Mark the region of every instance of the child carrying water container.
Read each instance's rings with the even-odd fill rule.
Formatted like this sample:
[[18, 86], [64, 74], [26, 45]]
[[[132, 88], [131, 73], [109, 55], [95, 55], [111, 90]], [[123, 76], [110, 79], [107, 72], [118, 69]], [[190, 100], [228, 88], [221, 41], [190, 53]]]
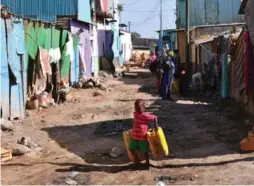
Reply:
[[158, 127], [158, 125], [157, 116], [150, 114], [145, 112], [145, 101], [141, 99], [137, 99], [139, 100], [136, 100], [134, 106], [135, 106], [134, 119], [132, 131], [131, 136], [132, 138], [129, 145], [129, 149], [132, 153], [136, 160], [137, 159], [138, 159], [137, 151], [142, 152], [145, 154], [146, 162], [145, 166], [148, 170], [149, 168], [149, 157], [148, 153], [149, 149], [149, 145], [147, 139], [147, 133], [149, 122], [150, 121], [154, 121], [156, 127]]

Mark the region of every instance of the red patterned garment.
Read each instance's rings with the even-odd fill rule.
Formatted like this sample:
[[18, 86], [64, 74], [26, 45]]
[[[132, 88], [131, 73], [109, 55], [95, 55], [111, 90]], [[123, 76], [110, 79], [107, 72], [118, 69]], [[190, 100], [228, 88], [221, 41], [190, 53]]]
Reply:
[[132, 131], [132, 138], [136, 140], [146, 140], [146, 135], [148, 128], [149, 121], [155, 120], [156, 118], [156, 116], [151, 114], [145, 113], [139, 113], [135, 112], [134, 115], [134, 125]]
[[40, 47], [39, 48], [40, 56], [40, 60], [42, 69], [43, 75], [49, 74], [50, 76], [52, 73], [52, 72], [50, 64], [49, 51]]
[[245, 32], [244, 39], [245, 39], [244, 56], [244, 73], [245, 87], [245, 91], [248, 96], [250, 92], [254, 92], [254, 82], [253, 84], [254, 78], [254, 62], [253, 47], [250, 38], [249, 32]]

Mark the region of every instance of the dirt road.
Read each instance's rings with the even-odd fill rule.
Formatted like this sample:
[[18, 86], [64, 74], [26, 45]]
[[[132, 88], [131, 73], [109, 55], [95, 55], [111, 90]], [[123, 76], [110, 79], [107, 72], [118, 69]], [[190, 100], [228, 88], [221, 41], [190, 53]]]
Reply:
[[[174, 103], [162, 101], [155, 95], [154, 79], [144, 76], [135, 78], [135, 73], [132, 77], [127, 77], [116, 80], [109, 80], [108, 84], [112, 88], [112, 92], [105, 92], [102, 96], [92, 97], [94, 90], [83, 90], [75, 91], [76, 99], [74, 103], [65, 104], [45, 110], [32, 112], [30, 117], [21, 123], [17, 121], [14, 133], [2, 132], [2, 146], [4, 147], [16, 142], [21, 136], [29, 136], [44, 149], [44, 154], [30, 154], [15, 158], [11, 161], [2, 163], [1, 171], [2, 175], [1, 184], [63, 184], [72, 171], [79, 173], [73, 179], [79, 184], [156, 184], [155, 178], [165, 177], [163, 182], [173, 184], [254, 184], [254, 153], [242, 154], [237, 153], [237, 144], [247, 133], [250, 127], [245, 125], [246, 116], [235, 104], [220, 101], [214, 102], [207, 100], [184, 99], [180, 97], [174, 97], [179, 100]], [[122, 131], [130, 127], [133, 110], [133, 104], [136, 98], [141, 98], [147, 101], [148, 111], [158, 115], [160, 124], [167, 136], [168, 141], [175, 157], [166, 157], [158, 161], [151, 161], [152, 165], [150, 171], [137, 171], [133, 169], [124, 150]], [[118, 147], [124, 151], [123, 155], [117, 158], [110, 157], [107, 152], [114, 147]], [[143, 71], [143, 75], [148, 74]]]

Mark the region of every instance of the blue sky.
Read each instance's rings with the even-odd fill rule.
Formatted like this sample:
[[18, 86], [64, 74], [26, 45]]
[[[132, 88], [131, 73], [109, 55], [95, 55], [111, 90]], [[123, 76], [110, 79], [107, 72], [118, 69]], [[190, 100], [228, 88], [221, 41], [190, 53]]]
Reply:
[[[158, 35], [155, 31], [160, 29], [160, 15], [159, 17], [160, 11], [160, 0], [119, 0], [121, 5], [122, 3], [124, 6], [124, 10], [121, 15], [121, 22], [127, 24], [128, 26], [128, 21], [132, 22], [131, 23], [131, 32], [135, 31], [139, 33], [143, 37], [152, 37], [157, 39]], [[175, 12], [174, 10], [176, 6], [175, 3], [176, 0], [162, 0], [163, 2], [163, 29], [166, 29], [175, 28]]]

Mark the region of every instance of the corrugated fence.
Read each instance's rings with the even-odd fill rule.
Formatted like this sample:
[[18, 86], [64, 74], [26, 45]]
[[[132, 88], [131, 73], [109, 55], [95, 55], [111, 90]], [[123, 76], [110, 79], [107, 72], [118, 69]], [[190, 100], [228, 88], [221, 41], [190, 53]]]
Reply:
[[[189, 10], [190, 8], [190, 26], [206, 25], [213, 24], [220, 24], [238, 22], [244, 22], [243, 16], [239, 15], [238, 14], [239, 8], [241, 4], [241, 0], [191, 0]], [[177, 24], [178, 28], [184, 28], [185, 26], [185, 4], [186, 0], [177, 0]]]

